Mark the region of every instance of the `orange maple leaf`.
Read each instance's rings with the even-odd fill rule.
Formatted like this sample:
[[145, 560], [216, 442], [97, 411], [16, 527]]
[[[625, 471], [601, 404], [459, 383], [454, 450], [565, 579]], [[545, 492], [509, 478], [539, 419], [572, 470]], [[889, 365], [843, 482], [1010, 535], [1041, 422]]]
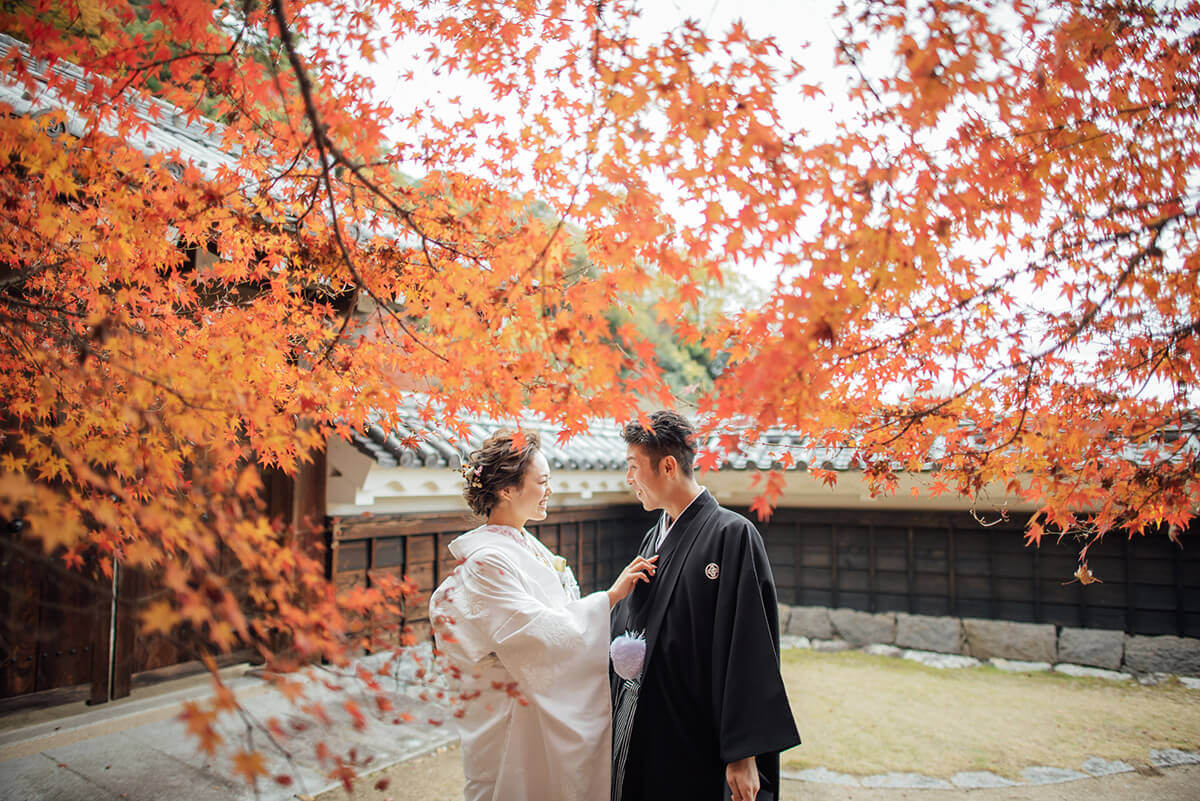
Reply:
[[232, 770], [235, 775], [240, 775], [251, 785], [257, 785], [258, 777], [267, 775], [264, 756], [259, 752], [239, 750], [232, 757], [233, 766]]
[[180, 621], [180, 615], [169, 600], [161, 599], [150, 603], [139, 615], [143, 632], [147, 634], [169, 634]]

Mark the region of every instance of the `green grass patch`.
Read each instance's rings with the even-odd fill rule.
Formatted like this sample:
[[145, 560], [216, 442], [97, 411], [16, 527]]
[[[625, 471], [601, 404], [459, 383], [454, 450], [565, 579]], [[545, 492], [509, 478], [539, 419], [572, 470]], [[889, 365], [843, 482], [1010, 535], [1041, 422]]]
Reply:
[[1173, 681], [1150, 687], [1101, 679], [1075, 678], [1053, 673], [1008, 673], [989, 667], [939, 671], [907, 660], [851, 652], [833, 654], [791, 649], [783, 652], [783, 673], [794, 713], [804, 744], [782, 755], [785, 768], [823, 767], [860, 776], [893, 771], [917, 772], [945, 778], [959, 771], [987, 770], [1011, 778], [1019, 778], [1021, 769], [1032, 764], [1077, 769], [1090, 756], [1139, 764], [1147, 761], [1150, 749], [1200, 750], [1200, 693]]

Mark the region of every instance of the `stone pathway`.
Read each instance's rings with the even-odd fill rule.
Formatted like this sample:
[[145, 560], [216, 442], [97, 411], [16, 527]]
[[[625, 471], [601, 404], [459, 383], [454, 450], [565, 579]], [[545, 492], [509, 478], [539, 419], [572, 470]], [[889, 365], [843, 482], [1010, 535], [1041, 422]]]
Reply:
[[[0, 801], [38, 801], [45, 799], [108, 801], [289, 801], [299, 796], [313, 796], [339, 785], [328, 777], [334, 763], [317, 759], [319, 743], [327, 739], [343, 757], [351, 752], [358, 772], [365, 774], [420, 756], [458, 741], [450, 726], [433, 725], [434, 705], [415, 696], [425, 687], [413, 679], [417, 666], [412, 662], [398, 673], [393, 716], [408, 715], [413, 721], [396, 725], [366, 715], [363, 727], [357, 729], [341, 704], [347, 698], [317, 682], [307, 682], [306, 698], [324, 704], [331, 727], [312, 725], [301, 731], [289, 730], [286, 756], [268, 742], [265, 732], [256, 732], [253, 747], [264, 756], [268, 776], [285, 775], [292, 778], [288, 785], [264, 777], [254, 789], [234, 775], [230, 748], [224, 746], [211, 756], [200, 751], [178, 715], [187, 701], [207, 700], [212, 690], [208, 683], [172, 693], [104, 705], [79, 715], [0, 733]], [[287, 727], [294, 708], [263, 680], [245, 674], [227, 681], [248, 714], [261, 723], [277, 717]], [[247, 729], [243, 720], [229, 713], [218, 718], [217, 729], [226, 744], [242, 743]], [[358, 663], [373, 671], [380, 659], [367, 659]]]
[[[946, 780], [917, 773], [889, 773], [866, 776], [855, 776], [821, 768], [781, 772], [782, 778], [828, 785], [855, 787], [928, 790], [973, 789], [1028, 786], [1054, 784], [1136, 771], [1134, 765], [1120, 761], [1109, 761], [1094, 757], [1086, 760], [1078, 771], [1046, 766], [1029, 766], [1022, 771], [1022, 780], [1014, 781], [986, 771], [959, 772]], [[1170, 749], [1150, 751], [1149, 763], [1157, 768], [1168, 768], [1183, 765], [1200, 765], [1200, 753]]]

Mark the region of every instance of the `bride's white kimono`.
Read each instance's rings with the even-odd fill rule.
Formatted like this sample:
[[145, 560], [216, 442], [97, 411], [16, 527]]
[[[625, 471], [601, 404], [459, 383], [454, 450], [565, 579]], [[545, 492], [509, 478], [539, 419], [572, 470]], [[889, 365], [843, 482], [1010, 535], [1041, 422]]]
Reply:
[[608, 676], [609, 606], [606, 592], [597, 592], [582, 598], [569, 566], [527, 532], [505, 526], [484, 525], [455, 539], [448, 548], [461, 563], [430, 597], [430, 615], [442, 667], [461, 702], [456, 719], [462, 739], [467, 801], [608, 801], [610, 796], [611, 706]]

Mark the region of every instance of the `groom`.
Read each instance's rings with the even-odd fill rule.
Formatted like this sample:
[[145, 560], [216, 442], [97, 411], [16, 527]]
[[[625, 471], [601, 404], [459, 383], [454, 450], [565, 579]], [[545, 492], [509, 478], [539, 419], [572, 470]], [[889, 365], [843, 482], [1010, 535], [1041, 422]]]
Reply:
[[657, 801], [661, 799], [773, 801], [779, 792], [779, 752], [800, 743], [779, 670], [779, 639], [775, 587], [761, 536], [748, 520], [722, 507], [693, 479], [694, 432], [687, 420], [671, 410], [651, 414], [648, 427], [635, 421], [622, 431], [627, 447], [627, 480], [646, 510], [662, 509], [665, 513], [642, 541], [642, 555], [659, 554], [656, 579], [639, 585], [612, 612], [612, 635], [643, 631], [648, 645], [640, 679], [628, 680], [612, 675], [614, 699], [613, 801]]

